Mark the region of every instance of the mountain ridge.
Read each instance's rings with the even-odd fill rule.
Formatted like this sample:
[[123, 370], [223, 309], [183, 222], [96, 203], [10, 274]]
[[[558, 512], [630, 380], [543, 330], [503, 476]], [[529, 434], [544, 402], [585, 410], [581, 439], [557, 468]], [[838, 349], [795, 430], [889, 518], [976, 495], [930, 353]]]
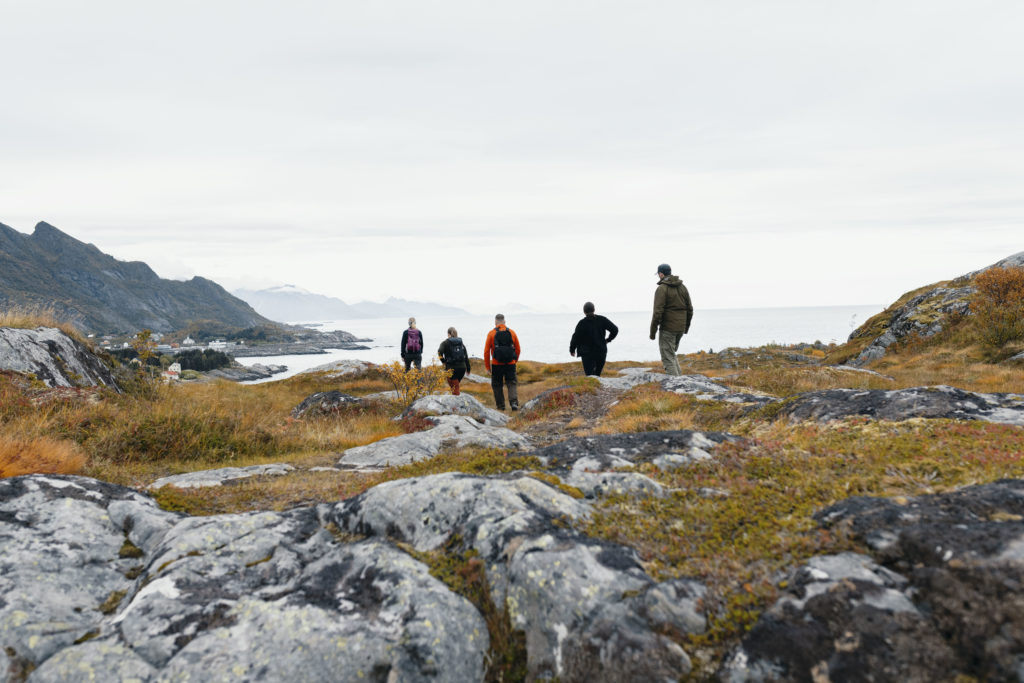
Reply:
[[43, 221], [38, 223], [32, 234], [24, 234], [0, 222], [0, 306], [15, 306], [51, 308], [58, 317], [66, 318], [80, 330], [99, 333], [122, 333], [147, 328], [161, 333], [184, 328], [195, 320], [211, 320], [241, 328], [273, 323], [215, 282], [198, 276], [186, 281], [162, 279], [143, 261], [121, 261]]
[[247, 302], [261, 314], [274, 319], [288, 321], [305, 321], [356, 318], [372, 318], [441, 315], [473, 315], [466, 310], [456, 307], [427, 302], [418, 302], [392, 297], [382, 302], [363, 301], [350, 304], [339, 298], [309, 292], [289, 284], [259, 290], [237, 289], [231, 293]]

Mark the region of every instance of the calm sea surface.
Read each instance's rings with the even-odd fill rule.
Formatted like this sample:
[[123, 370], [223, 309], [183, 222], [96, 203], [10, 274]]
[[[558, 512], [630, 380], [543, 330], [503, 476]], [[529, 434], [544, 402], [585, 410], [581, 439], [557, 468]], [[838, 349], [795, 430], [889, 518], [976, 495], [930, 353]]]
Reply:
[[[697, 310], [689, 334], [683, 337], [680, 353], [736, 347], [751, 347], [772, 343], [787, 344], [816, 341], [841, 343], [857, 327], [885, 306], [863, 306]], [[407, 318], [380, 318], [309, 322], [300, 322], [324, 330], [345, 330], [359, 337], [374, 340], [364, 344], [371, 349], [357, 351], [331, 350], [325, 354], [238, 358], [242, 364], [279, 364], [288, 366], [288, 372], [276, 375], [271, 380], [282, 379], [316, 366], [340, 359], [357, 359], [380, 363], [401, 359], [398, 347]], [[569, 362], [568, 345], [573, 331], [582, 314], [520, 314], [508, 316], [507, 322], [520, 338], [523, 359], [545, 362]], [[659, 361], [657, 342], [649, 340], [650, 312], [602, 313], [620, 328], [619, 335], [609, 346], [608, 360]], [[424, 362], [433, 357], [449, 326], [455, 326], [472, 356], [482, 356], [485, 338], [493, 323], [493, 316], [457, 316], [436, 318], [416, 316], [425, 340]]]

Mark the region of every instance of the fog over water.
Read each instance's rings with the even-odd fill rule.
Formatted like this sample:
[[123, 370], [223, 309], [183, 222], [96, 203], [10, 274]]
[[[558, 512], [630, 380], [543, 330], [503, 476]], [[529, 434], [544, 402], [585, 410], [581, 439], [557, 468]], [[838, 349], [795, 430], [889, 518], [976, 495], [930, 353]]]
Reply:
[[[854, 306], [697, 310], [692, 323], [691, 332], [682, 339], [680, 353], [708, 350], [718, 351], [728, 347], [752, 347], [771, 343], [786, 344], [805, 342], [843, 343], [854, 329], [885, 307], [880, 305]], [[408, 318], [390, 318], [300, 322], [324, 330], [340, 329], [373, 341], [365, 343], [369, 350], [331, 350], [324, 354], [240, 358], [240, 362], [248, 366], [257, 363], [287, 365], [290, 370], [271, 379], [282, 379], [307, 369], [341, 359], [358, 359], [383, 364], [400, 358], [398, 346]], [[570, 337], [582, 314], [508, 314], [507, 322], [520, 338], [523, 359], [552, 363], [574, 361], [568, 351]], [[608, 361], [627, 360], [659, 362], [658, 342], [649, 340], [650, 312], [603, 313], [620, 328], [619, 335], [609, 346]], [[482, 356], [486, 335], [493, 325], [493, 316], [415, 317], [425, 339], [424, 362], [429, 362], [450, 326], [455, 326], [473, 358]], [[482, 374], [482, 363], [478, 361], [472, 370]]]

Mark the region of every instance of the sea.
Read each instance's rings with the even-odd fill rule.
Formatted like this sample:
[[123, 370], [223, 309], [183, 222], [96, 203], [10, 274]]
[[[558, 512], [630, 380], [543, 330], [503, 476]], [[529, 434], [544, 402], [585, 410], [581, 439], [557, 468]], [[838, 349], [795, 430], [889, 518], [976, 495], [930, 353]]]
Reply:
[[[768, 344], [823, 343], [841, 343], [868, 318], [883, 310], [883, 305], [734, 309], [697, 309], [689, 333], [683, 337], [679, 352], [718, 351], [730, 347], [755, 347]], [[294, 322], [326, 331], [343, 330], [370, 341], [364, 343], [366, 350], [332, 349], [323, 354], [246, 357], [237, 360], [244, 365], [273, 364], [288, 366], [288, 371], [257, 382], [280, 380], [320, 365], [343, 359], [358, 359], [380, 364], [400, 359], [399, 346], [402, 333], [407, 328], [407, 317]], [[522, 359], [551, 363], [570, 362], [569, 343], [575, 326], [582, 314], [557, 313], [547, 314], [525, 313], [506, 316], [508, 326], [516, 332], [522, 347]], [[436, 348], [447, 335], [447, 328], [454, 325], [472, 357], [481, 357], [488, 331], [493, 327], [493, 316], [489, 315], [439, 316], [416, 316], [425, 341], [424, 363], [436, 356]], [[603, 313], [618, 327], [620, 333], [609, 346], [608, 359], [659, 362], [658, 342], [649, 340], [650, 311]]]

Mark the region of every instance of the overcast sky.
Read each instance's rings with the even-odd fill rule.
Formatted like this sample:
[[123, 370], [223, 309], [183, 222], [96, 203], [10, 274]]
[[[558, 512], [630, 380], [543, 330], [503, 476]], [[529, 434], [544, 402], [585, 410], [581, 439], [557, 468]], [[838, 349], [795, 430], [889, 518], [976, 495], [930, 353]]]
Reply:
[[1024, 6], [1020, 0], [643, 1], [339, 1], [67, 2], [0, 0], [0, 221], [26, 233], [41, 219], [119, 258], [146, 261], [164, 278], [210, 277], [231, 289], [288, 284], [351, 301], [398, 296], [483, 309], [512, 300], [545, 310], [594, 300], [601, 311], [649, 308], [657, 264], [668, 261], [688, 285], [698, 308], [889, 303], [908, 289], [976, 269], [1024, 249]]

